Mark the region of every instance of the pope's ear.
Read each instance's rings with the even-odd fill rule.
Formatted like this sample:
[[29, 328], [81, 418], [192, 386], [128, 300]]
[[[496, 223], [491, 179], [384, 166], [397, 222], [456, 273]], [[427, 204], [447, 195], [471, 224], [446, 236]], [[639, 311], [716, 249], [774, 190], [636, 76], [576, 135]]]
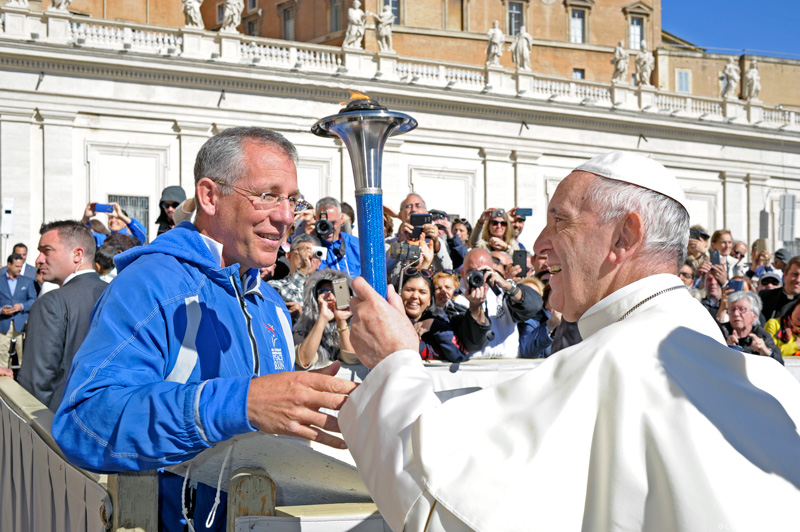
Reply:
[[612, 250], [618, 259], [629, 257], [635, 252], [641, 248], [644, 238], [644, 229], [642, 217], [637, 213], [633, 212], [626, 214], [624, 218], [619, 222], [614, 234], [614, 242], [612, 246]]
[[220, 196], [219, 188], [215, 182], [209, 178], [201, 178], [196, 185], [196, 206], [198, 210], [206, 215], [211, 216], [215, 215], [218, 207], [218, 203]]

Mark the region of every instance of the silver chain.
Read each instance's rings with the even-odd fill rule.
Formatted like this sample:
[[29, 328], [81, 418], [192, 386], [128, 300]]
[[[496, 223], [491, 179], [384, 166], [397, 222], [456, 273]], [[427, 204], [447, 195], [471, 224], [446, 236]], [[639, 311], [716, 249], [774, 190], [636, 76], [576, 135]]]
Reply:
[[678, 289], [683, 288], [688, 288], [684, 285], [679, 285], [668, 288], [655, 293], [641, 301], [634, 306], [630, 309], [620, 318], [619, 318], [618, 322], [622, 321], [628, 317], [632, 313], [640, 307], [649, 301], [667, 292]]

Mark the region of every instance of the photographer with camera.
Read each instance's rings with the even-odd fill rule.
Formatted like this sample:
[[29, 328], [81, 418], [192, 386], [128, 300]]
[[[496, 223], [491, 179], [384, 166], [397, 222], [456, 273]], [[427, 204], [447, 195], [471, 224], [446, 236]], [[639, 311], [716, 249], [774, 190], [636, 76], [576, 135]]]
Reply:
[[728, 313], [731, 321], [720, 325], [728, 345], [741, 347], [743, 352], [756, 355], [769, 356], [784, 364], [780, 348], [776, 346], [769, 332], [758, 325], [757, 321], [761, 312], [761, 300], [754, 292], [739, 291], [728, 294]]
[[322, 258], [319, 269], [329, 268], [345, 272], [353, 279], [361, 274], [359, 238], [341, 231], [342, 224], [341, 203], [333, 197], [327, 197], [319, 200], [315, 206], [316, 220], [313, 233], [319, 238], [321, 246], [327, 249], [326, 257]]
[[291, 315], [293, 322], [297, 320], [303, 311], [303, 295], [304, 285], [308, 277], [319, 268], [325, 250], [321, 247], [318, 239], [313, 235], [302, 233], [297, 235], [292, 239], [290, 251], [286, 254], [290, 267], [289, 275], [281, 279], [267, 281], [269, 285], [276, 289], [284, 301]]
[[467, 352], [473, 353], [473, 358], [490, 357], [513, 358], [517, 357], [519, 342], [518, 323], [531, 319], [541, 310], [543, 303], [541, 295], [531, 288], [507, 279], [493, 268], [492, 258], [488, 251], [476, 247], [468, 252], [461, 270], [462, 284], [462, 295], [455, 297], [454, 302], [468, 309], [461, 319], [452, 316], [451, 321], [456, 335], [461, 339]]
[[397, 284], [402, 271], [419, 253], [418, 247], [423, 239], [431, 247], [434, 256], [430, 269], [435, 272], [453, 268], [453, 264], [449, 254], [446, 239], [439, 236], [439, 228], [435, 225], [422, 197], [412, 192], [405, 198], [401, 204], [399, 215], [401, 223], [396, 236], [385, 241], [388, 245], [386, 261], [388, 280], [390, 284]]
[[472, 248], [480, 248], [490, 251], [504, 251], [510, 254], [514, 251], [520, 249], [518, 241], [514, 236], [514, 228], [511, 223], [512, 219], [504, 209], [500, 208], [489, 208], [484, 211], [479, 218], [470, 237]]
[[454, 233], [451, 220], [446, 212], [432, 209], [430, 212], [433, 224], [437, 226], [439, 230], [439, 238], [444, 238], [447, 246], [448, 254], [453, 264], [453, 270], [460, 268], [468, 250], [466, 243], [460, 236]]

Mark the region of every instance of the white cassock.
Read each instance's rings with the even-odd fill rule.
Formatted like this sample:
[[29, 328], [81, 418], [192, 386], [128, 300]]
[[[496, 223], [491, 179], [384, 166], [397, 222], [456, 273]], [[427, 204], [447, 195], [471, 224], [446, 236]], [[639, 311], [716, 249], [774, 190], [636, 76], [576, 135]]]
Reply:
[[537, 368], [516, 379], [440, 404], [416, 351], [399, 351], [380, 362], [343, 406], [338, 419], [344, 437], [378, 508], [393, 530], [566, 531], [772, 531], [800, 529], [800, 383], [772, 358], [741, 354], [726, 346], [715, 322], [675, 276], [663, 274], [642, 279], [610, 295], [589, 309], [578, 322], [583, 342], [555, 354]]

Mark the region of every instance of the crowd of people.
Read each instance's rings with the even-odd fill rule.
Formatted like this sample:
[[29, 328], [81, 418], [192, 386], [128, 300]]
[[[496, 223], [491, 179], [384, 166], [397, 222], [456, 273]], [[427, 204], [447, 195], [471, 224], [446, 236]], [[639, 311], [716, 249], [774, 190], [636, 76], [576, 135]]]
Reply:
[[[576, 324], [565, 319], [548, 303], [550, 271], [545, 257], [526, 250], [520, 239], [528, 216], [517, 214], [518, 208], [487, 208], [474, 222], [428, 207], [420, 193], [410, 193], [396, 210], [384, 206], [384, 221], [387, 279], [401, 298], [408, 318], [418, 332], [421, 359], [459, 362], [472, 358], [544, 358], [582, 340]], [[55, 411], [61, 398], [50, 393], [64, 384], [72, 357], [88, 330], [88, 316], [102, 289], [80, 299], [85, 319], [70, 316], [68, 302], [53, 306], [56, 296], [41, 302], [37, 311], [31, 311], [36, 298], [62, 286], [76, 274], [94, 272], [106, 284], [116, 276], [115, 255], [147, 242], [146, 228], [114, 202], [109, 204], [107, 225], [97, 218], [96, 203], [89, 203], [82, 219], [54, 229], [45, 223], [35, 267], [26, 262], [28, 248], [22, 243], [15, 245], [3, 271], [6, 282], [0, 284], [0, 368], [22, 367], [24, 338], [36, 347], [19, 380]], [[749, 247], [725, 229], [710, 234], [700, 225], [691, 227], [686, 259], [678, 274], [691, 292], [716, 319], [729, 344], [747, 353], [769, 356], [782, 363], [784, 356], [799, 356], [800, 314], [800, 257], [791, 258], [787, 249], [779, 249], [772, 255], [763, 239]], [[291, 314], [297, 370], [325, 367], [337, 359], [346, 364], [359, 363], [348, 338], [350, 311], [346, 304], [338, 305], [331, 288], [333, 279], [350, 281], [361, 273], [359, 241], [353, 233], [357, 215], [349, 205], [327, 196], [313, 204], [302, 201], [273, 266], [260, 268], [261, 279], [276, 289]], [[179, 186], [165, 188], [160, 206], [159, 235], [173, 228], [180, 221], [193, 219], [195, 206]], [[83, 263], [66, 260], [63, 272], [55, 272], [47, 257], [55, 253], [42, 245], [53, 231], [64, 244], [58, 251], [65, 255], [81, 250]], [[96, 243], [92, 259], [88, 240], [75, 246], [83, 227]], [[67, 347], [59, 340], [70, 337]]]
[[[168, 187], [161, 196], [158, 236], [149, 244], [144, 226], [115, 204], [88, 204], [82, 219], [42, 224], [35, 267], [28, 265], [26, 244], [15, 245], [0, 283], [0, 375], [14, 376], [8, 367], [17, 363], [19, 383], [56, 413], [52, 433], [66, 456], [77, 466], [99, 472], [144, 470], [179, 463], [220, 442], [253, 430], [303, 437], [341, 448], [337, 419], [319, 409], [339, 410], [356, 384], [332, 376], [340, 366], [371, 359], [364, 338], [379, 342], [379, 335], [358, 335], [359, 306], [378, 305], [351, 288], [362, 267], [358, 237], [352, 234], [358, 216], [348, 204], [327, 196], [310, 205], [297, 190], [295, 147], [277, 133], [257, 128], [231, 128], [207, 141], [196, 158], [194, 196], [187, 199], [181, 187]], [[538, 255], [526, 249], [520, 238], [531, 210], [493, 206], [473, 221], [429, 207], [420, 190], [405, 197], [396, 210], [384, 206], [386, 269], [390, 302], [403, 309], [391, 326], [398, 331], [413, 331], [414, 349], [398, 356], [455, 363], [477, 358], [544, 358], [580, 342], [588, 353], [601, 337], [582, 339], [577, 321], [585, 314], [603, 314], [592, 306], [603, 279], [587, 280], [599, 272], [578, 254], [568, 262], [575, 233], [561, 229], [561, 210], [548, 211], [548, 226], [537, 241]], [[707, 308], [732, 349], [777, 360], [800, 354], [800, 258], [781, 248], [772, 257], [764, 240], [755, 241], [750, 249], [725, 229], [711, 235], [701, 226], [689, 228], [686, 260], [678, 275], [700, 304], [692, 302], [682, 286], [669, 286], [642, 301], [678, 289], [705, 321]], [[625, 242], [642, 231], [638, 214], [625, 221], [627, 233], [615, 237], [613, 259], [625, 263]], [[682, 256], [689, 221], [679, 193], [655, 191], [683, 215], [679, 251]], [[613, 182], [593, 177], [592, 203], [614, 197]], [[177, 523], [188, 518], [173, 498], [161, 505], [162, 519]], [[214, 510], [202, 505], [217, 498], [202, 483], [198, 489], [194, 517]], [[160, 477], [160, 492], [180, 494], [182, 479], [165, 472]], [[671, 284], [658, 274], [673, 271], [678, 260], [654, 268], [654, 284]], [[608, 227], [617, 211], [606, 206], [596, 224]], [[565, 185], [561, 209], [568, 211], [573, 190]], [[650, 258], [650, 240], [640, 248], [642, 265]], [[647, 232], [668, 232], [671, 224], [663, 223]], [[602, 176], [603, 168], [588, 167], [587, 175]], [[581, 174], [566, 183], [581, 190]], [[564, 299], [565, 277], [569, 279], [570, 299]], [[636, 185], [637, 171], [622, 180]], [[550, 286], [551, 277], [561, 275], [561, 285]], [[151, 429], [142, 434], [142, 420], [147, 420]], [[108, 226], [96, 217], [105, 212]]]

